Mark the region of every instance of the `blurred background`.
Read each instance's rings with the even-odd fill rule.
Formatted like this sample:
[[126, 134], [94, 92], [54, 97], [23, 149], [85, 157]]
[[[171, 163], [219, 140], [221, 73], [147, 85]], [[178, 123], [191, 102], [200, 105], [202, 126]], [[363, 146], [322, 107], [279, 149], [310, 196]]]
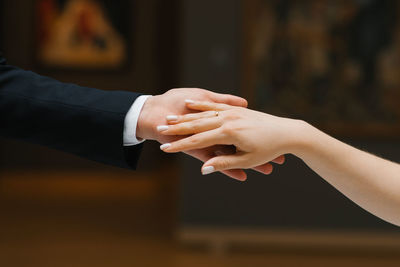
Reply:
[[[396, 162], [400, 162], [400, 2], [393, 0], [315, 0], [301, 1], [279, 0], [201, 0], [138, 0], [134, 1], [82, 0], [0, 0], [0, 47], [10, 64], [64, 81], [107, 90], [128, 90], [157, 95], [175, 87], [200, 87], [223, 93], [240, 95], [248, 99], [251, 108], [278, 115], [304, 119], [346, 142]], [[271, 176], [263, 176], [250, 171], [247, 183], [240, 183], [218, 174], [201, 177], [199, 162], [181, 155], [162, 154], [155, 142], [146, 142], [137, 171], [123, 170], [98, 164], [43, 147], [0, 138], [0, 266], [176, 266], [322, 266], [400, 266], [400, 231], [395, 227], [371, 215], [358, 207], [307, 168], [301, 161], [289, 155], [285, 166], [277, 166]]]

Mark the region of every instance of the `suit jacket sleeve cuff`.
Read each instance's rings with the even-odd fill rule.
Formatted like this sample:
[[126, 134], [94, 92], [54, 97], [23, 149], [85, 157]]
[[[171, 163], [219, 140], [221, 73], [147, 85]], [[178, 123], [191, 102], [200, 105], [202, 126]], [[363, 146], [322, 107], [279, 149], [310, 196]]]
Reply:
[[136, 133], [137, 125], [140, 113], [143, 107], [143, 106], [148, 98], [152, 96], [148, 95], [143, 95], [141, 96], [140, 96], [136, 99], [127, 113], [125, 117], [124, 123], [123, 140], [123, 145], [126, 146], [132, 146], [137, 145], [145, 141], [144, 139], [138, 139], [136, 135]]

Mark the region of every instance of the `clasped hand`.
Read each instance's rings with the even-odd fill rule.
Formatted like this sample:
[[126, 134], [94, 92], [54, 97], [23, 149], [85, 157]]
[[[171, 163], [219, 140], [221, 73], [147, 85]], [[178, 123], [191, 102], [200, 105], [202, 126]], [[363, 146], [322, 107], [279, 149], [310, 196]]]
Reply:
[[[161, 143], [164, 147], [185, 137], [180, 133], [167, 135], [168, 132], [163, 132], [159, 130], [163, 128], [158, 126], [164, 125], [174, 121], [175, 117], [178, 123], [181, 118], [187, 118], [199, 111], [195, 109], [195, 106], [185, 105], [185, 100], [191, 98], [200, 101], [206, 101], [212, 103], [244, 108], [247, 107], [247, 100], [233, 95], [215, 93], [207, 90], [195, 88], [184, 88], [180, 89], [173, 89], [161, 95], [150, 97], [145, 103], [138, 119], [136, 134], [138, 138], [150, 140], [155, 140]], [[230, 144], [217, 144], [213, 145], [179, 150], [202, 161], [206, 162], [218, 155], [224, 155], [236, 153], [235, 147]], [[246, 180], [246, 174], [239, 168], [226, 168], [218, 170], [228, 176], [238, 180]], [[254, 165], [253, 169], [268, 175], [272, 170], [271, 164], [267, 163], [266, 164]]]
[[244, 107], [230, 106], [231, 105], [210, 102], [187, 100], [185, 102], [187, 108], [198, 112], [179, 116], [173, 115], [166, 116], [169, 125], [161, 125], [157, 128], [161, 134], [165, 136], [185, 136], [185, 138], [161, 145], [162, 150], [169, 153], [189, 151], [208, 148], [217, 145], [233, 145], [235, 149], [232, 154], [218, 153], [206, 160], [202, 168], [202, 174], [208, 174], [217, 171], [223, 171], [235, 169], [239, 169], [240, 177], [236, 178], [242, 181], [246, 179], [246, 173], [241, 169], [246, 169], [253, 168], [267, 174], [272, 172], [273, 166], [270, 162], [281, 164], [286, 160], [283, 155], [290, 152], [295, 145], [297, 139], [293, 137], [293, 132], [301, 121], [277, 117], [248, 109]]

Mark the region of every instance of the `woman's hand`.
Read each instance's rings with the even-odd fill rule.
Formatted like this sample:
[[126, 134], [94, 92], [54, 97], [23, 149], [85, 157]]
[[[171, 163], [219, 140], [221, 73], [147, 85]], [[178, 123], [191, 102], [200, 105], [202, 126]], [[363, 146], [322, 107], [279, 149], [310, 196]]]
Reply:
[[284, 159], [283, 154], [290, 153], [292, 148], [298, 145], [299, 135], [298, 129], [303, 125], [301, 121], [283, 118], [278, 117], [244, 108], [215, 103], [187, 100], [186, 104], [188, 108], [202, 112], [179, 116], [169, 115], [167, 119], [170, 125], [165, 125], [159, 126], [159, 131], [165, 135], [190, 135], [189, 137], [161, 146], [162, 150], [169, 153], [185, 151], [213, 146], [217, 144], [222, 145], [234, 145], [236, 148], [236, 153], [228, 155], [222, 155], [214, 157], [205, 162], [202, 168], [202, 173], [207, 174], [217, 171], [221, 171], [229, 169], [243, 169], [252, 168], [272, 161], [278, 163], [283, 163]]

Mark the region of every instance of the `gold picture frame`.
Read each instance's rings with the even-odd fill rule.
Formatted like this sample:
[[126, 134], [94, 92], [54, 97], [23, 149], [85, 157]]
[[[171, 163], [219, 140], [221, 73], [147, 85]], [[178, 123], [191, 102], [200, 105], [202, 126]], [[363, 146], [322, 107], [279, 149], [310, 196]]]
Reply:
[[91, 71], [104, 70], [118, 70], [128, 65], [131, 58], [132, 45], [131, 34], [132, 21], [133, 14], [132, 1], [126, 0], [119, 1], [97, 0], [35, 0], [35, 60], [38, 66], [52, 69], [73, 70], [87, 70]]

